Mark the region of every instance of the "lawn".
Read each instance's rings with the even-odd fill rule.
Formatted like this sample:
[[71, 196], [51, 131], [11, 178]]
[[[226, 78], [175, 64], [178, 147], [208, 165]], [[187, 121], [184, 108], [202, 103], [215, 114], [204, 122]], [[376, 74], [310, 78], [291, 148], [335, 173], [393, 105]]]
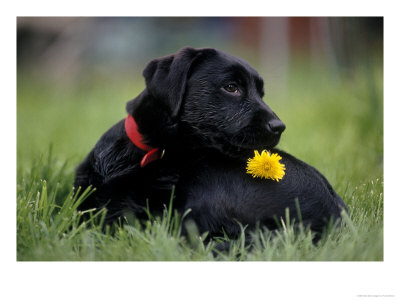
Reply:
[[105, 260], [109, 261], [122, 260], [170, 260], [174, 261], [209, 260], [338, 261], [383, 261], [383, 103], [382, 68], [376, 67], [367, 76], [365, 70], [355, 70], [346, 77], [336, 76], [322, 68], [316, 72], [302, 66], [292, 68], [286, 93], [270, 92], [266, 85], [266, 101], [287, 126], [278, 147], [314, 166], [326, 176], [348, 207], [350, 213], [344, 216], [344, 224], [339, 228], [330, 230], [318, 244], [312, 243], [312, 233], [305, 229], [295, 233], [288, 217], [283, 224], [282, 230], [274, 234], [262, 228], [253, 232], [254, 246], [247, 248], [242, 239], [231, 241], [230, 251], [220, 253], [216, 247], [220, 241], [227, 241], [225, 237], [204, 244], [205, 236], [198, 236], [194, 227], [188, 240], [180, 236], [182, 216], [177, 215], [171, 208], [166, 208], [164, 215], [153, 217], [142, 226], [133, 217], [127, 216], [125, 222], [102, 231], [103, 211], [84, 212], [91, 217], [85, 223], [79, 222], [83, 215], [74, 209], [82, 198], [73, 197], [72, 188], [74, 169], [94, 145], [103, 132], [125, 116], [125, 103], [139, 93], [145, 85], [141, 78], [127, 80], [98, 78], [84, 79], [72, 85], [51, 84], [26, 72], [18, 72], [17, 103], [17, 260], [22, 261]]

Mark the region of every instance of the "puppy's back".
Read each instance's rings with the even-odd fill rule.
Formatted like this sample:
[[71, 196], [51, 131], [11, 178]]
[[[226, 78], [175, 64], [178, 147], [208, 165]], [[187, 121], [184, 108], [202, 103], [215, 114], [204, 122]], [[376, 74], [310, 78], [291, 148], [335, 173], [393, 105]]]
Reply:
[[[246, 173], [246, 161], [233, 160], [217, 154], [213, 156], [209, 155], [195, 166], [192, 166], [178, 186], [177, 197], [183, 197], [187, 199], [186, 209], [192, 209], [192, 217], [198, 224], [200, 230], [216, 233], [223, 227], [226, 232], [233, 234], [240, 232], [237, 221], [252, 228], [258, 222], [272, 229], [278, 228], [276, 220], [285, 219], [285, 211], [288, 207], [291, 219], [299, 220], [301, 218], [304, 225], [309, 225], [314, 231], [321, 232], [330, 220], [340, 220], [342, 209], [346, 210], [345, 204], [324, 176], [314, 168], [290, 155], [282, 151], [273, 150], [282, 157], [282, 162], [286, 168], [286, 175], [278, 182], [268, 179], [252, 178], [252, 176]], [[301, 216], [299, 216], [296, 202], [298, 202]]]

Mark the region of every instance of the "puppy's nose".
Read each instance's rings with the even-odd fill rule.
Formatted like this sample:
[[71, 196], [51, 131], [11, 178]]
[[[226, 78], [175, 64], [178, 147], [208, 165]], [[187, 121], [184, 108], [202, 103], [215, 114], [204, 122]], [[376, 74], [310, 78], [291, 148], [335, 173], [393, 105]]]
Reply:
[[284, 131], [286, 127], [284, 123], [278, 119], [274, 119], [270, 121], [269, 120], [268, 125], [269, 129], [275, 134], [280, 134]]

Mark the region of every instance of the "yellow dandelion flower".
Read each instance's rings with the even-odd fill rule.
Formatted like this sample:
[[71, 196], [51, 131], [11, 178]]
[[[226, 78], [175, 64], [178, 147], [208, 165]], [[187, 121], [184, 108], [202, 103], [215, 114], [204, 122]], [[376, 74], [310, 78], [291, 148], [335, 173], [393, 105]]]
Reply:
[[246, 173], [251, 174], [253, 178], [258, 177], [262, 178], [276, 180], [278, 183], [280, 179], [282, 179], [285, 174], [285, 165], [278, 162], [283, 158], [275, 153], [271, 153], [264, 150], [260, 153], [256, 150], [254, 150], [255, 156], [248, 159]]

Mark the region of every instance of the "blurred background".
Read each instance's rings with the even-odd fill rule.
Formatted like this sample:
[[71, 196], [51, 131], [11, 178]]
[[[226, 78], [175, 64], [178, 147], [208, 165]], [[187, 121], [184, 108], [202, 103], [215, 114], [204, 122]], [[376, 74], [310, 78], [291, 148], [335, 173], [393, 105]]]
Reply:
[[83, 158], [107, 129], [125, 116], [125, 103], [136, 96], [145, 86], [141, 74], [147, 62], [154, 58], [175, 52], [184, 46], [217, 48], [247, 60], [264, 77], [266, 95], [264, 99], [287, 125], [279, 147], [317, 167], [333, 182], [342, 183], [350, 179], [361, 181], [382, 176], [383, 162], [383, 17], [223, 17], [126, 17], [122, 18], [108, 17], [71, 18], [59, 17], [18, 17], [17, 22], [17, 147], [18, 165], [23, 167], [35, 157], [48, 150], [50, 143], [59, 157], [71, 160], [73, 165]]

